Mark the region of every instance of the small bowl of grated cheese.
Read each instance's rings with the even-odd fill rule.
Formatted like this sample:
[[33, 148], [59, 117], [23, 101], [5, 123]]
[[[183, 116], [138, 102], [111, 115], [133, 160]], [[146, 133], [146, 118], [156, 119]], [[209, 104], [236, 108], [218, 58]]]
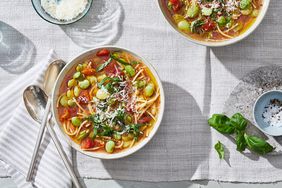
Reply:
[[92, 0], [31, 0], [34, 8], [39, 16], [45, 20], [51, 23], [59, 25], [65, 25], [73, 23], [79, 20], [85, 16], [89, 10], [92, 4]]
[[255, 120], [256, 125], [260, 130], [269, 135], [274, 136], [281, 136], [282, 134], [282, 91], [274, 90], [263, 93], [258, 99], [257, 99], [254, 105], [253, 112], [254, 122]]

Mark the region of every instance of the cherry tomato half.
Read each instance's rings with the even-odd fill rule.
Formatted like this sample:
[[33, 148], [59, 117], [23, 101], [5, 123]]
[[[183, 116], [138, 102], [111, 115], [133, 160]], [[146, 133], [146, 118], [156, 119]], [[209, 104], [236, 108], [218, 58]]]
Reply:
[[106, 49], [103, 49], [99, 51], [95, 54], [99, 57], [104, 56], [108, 56], [110, 53], [110, 51]]
[[207, 21], [206, 23], [202, 25], [202, 29], [205, 31], [211, 31], [215, 29], [216, 25], [213, 21]]

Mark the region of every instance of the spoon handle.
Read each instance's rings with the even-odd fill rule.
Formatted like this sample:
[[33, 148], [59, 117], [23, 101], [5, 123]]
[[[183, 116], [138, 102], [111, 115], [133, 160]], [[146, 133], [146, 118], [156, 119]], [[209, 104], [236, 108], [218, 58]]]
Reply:
[[32, 157], [28, 171], [26, 178], [27, 183], [28, 182], [32, 180], [33, 171], [36, 163], [36, 158], [37, 160], [38, 153], [43, 136], [43, 135], [47, 121], [50, 109], [51, 104], [50, 100], [48, 100], [46, 106], [43, 118], [40, 127], [37, 138], [35, 146]]
[[59, 154], [63, 161], [65, 166], [69, 173], [76, 188], [81, 188], [79, 181], [76, 176], [70, 163], [61, 145], [51, 124], [48, 124], [47, 127], [48, 132], [49, 132], [52, 139], [56, 147]]

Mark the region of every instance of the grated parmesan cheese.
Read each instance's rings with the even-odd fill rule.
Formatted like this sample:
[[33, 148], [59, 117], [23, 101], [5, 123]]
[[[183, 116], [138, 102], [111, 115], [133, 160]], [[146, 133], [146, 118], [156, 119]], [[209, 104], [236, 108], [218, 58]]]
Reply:
[[71, 20], [75, 18], [81, 14], [85, 9], [88, 3], [88, 0], [41, 0], [41, 5], [44, 10], [52, 17], [58, 20], [67, 20], [65, 21]]
[[213, 9], [224, 8], [228, 12], [233, 12], [237, 10], [238, 10], [240, 2], [240, 0], [226, 0], [222, 2], [223, 1], [218, 0], [214, 0], [211, 2], [207, 2], [200, 0], [198, 0], [198, 4], [199, 4], [201, 8], [205, 8], [204, 7]]
[[240, 2], [237, 0], [227, 0], [225, 5], [227, 13], [228, 12], [233, 12], [238, 9]]

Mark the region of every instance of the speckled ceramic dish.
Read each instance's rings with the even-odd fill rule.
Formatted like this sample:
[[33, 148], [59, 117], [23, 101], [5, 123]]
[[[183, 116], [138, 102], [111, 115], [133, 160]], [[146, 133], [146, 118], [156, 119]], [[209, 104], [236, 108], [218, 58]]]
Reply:
[[85, 16], [88, 12], [92, 4], [93, 0], [88, 0], [88, 3], [86, 7], [82, 13], [80, 14], [75, 18], [71, 20], [65, 21], [67, 20], [58, 20], [52, 17], [42, 8], [41, 4], [41, 0], [31, 0], [33, 6], [35, 10], [40, 17], [46, 21], [51, 23], [54, 24], [61, 25], [65, 25], [73, 23], [79, 20]]
[[282, 155], [282, 137], [276, 137], [271, 136], [267, 133], [263, 131], [257, 124], [253, 114], [254, 107], [257, 100], [261, 96], [265, 93], [272, 91], [282, 91], [282, 73], [281, 75], [282, 67], [275, 65], [271, 65], [269, 66], [261, 67], [250, 72], [241, 78], [238, 84], [231, 93], [224, 106], [223, 112], [229, 116], [235, 113], [239, 112], [243, 114], [249, 121], [249, 125], [246, 130], [248, 134], [257, 136], [266, 139], [271, 145], [275, 146], [276, 150], [270, 154], [272, 155]]

